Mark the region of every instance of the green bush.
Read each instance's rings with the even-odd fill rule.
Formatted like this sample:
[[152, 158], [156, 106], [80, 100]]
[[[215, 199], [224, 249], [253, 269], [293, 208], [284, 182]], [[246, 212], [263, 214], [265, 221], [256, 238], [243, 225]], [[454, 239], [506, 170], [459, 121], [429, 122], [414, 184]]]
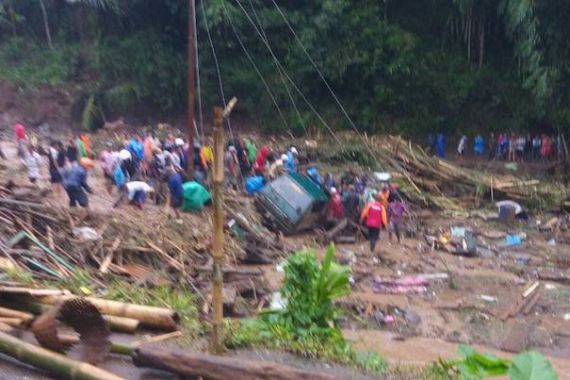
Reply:
[[79, 45], [56, 45], [55, 50], [50, 50], [45, 46], [34, 43], [32, 40], [20, 38], [14, 38], [8, 40], [0, 45], [0, 79], [9, 81], [23, 87], [37, 87], [41, 85], [54, 85], [66, 83], [77, 77], [81, 67], [80, 50]]
[[335, 249], [332, 244], [328, 248], [321, 264], [318, 263], [315, 253], [311, 251], [303, 251], [289, 257], [285, 266], [285, 278], [282, 294], [287, 300], [287, 306], [282, 310], [265, 312], [260, 320], [242, 320], [237, 325], [227, 324], [226, 345], [232, 348], [247, 346], [264, 346], [289, 351], [313, 358], [318, 358], [355, 366], [364, 370], [378, 372], [387, 369], [387, 363], [376, 353], [355, 351], [345, 339], [336, 323], [337, 311], [333, 303], [334, 299], [349, 294], [351, 290], [349, 283], [350, 269], [333, 262]]

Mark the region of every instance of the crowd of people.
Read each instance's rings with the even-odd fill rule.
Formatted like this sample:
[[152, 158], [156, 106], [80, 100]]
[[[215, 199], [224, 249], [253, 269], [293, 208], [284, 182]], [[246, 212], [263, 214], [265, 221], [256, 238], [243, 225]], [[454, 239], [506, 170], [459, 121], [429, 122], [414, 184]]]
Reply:
[[[487, 140], [481, 134], [477, 134], [473, 140], [472, 150], [474, 155], [480, 157], [487, 157], [491, 160], [500, 160], [517, 162], [542, 161], [546, 162], [555, 159], [563, 159], [566, 155], [563, 137], [560, 134], [554, 137], [544, 133], [539, 134], [503, 133], [496, 134], [492, 133]], [[446, 155], [446, 137], [442, 132], [435, 137], [429, 134], [426, 149], [444, 159]], [[468, 153], [469, 138], [465, 135], [461, 135], [457, 145], [456, 156], [461, 157]]]
[[[41, 169], [47, 163], [50, 181], [56, 194], [66, 193], [71, 207], [89, 208], [89, 197], [94, 191], [88, 183], [88, 174], [96, 165], [101, 168], [105, 181], [106, 192], [110, 195], [117, 193], [112, 207], [118, 207], [126, 201], [130, 204], [142, 209], [150, 197], [158, 204], [168, 202], [177, 218], [181, 219], [179, 211], [183, 203], [185, 182], [193, 181], [206, 189], [210, 186], [214, 155], [211, 141], [188, 141], [170, 134], [159, 140], [151, 130], [144, 136], [127, 136], [115, 146], [109, 145], [98, 154], [94, 153], [89, 134], [76, 135], [64, 144], [60, 141], [51, 141], [48, 149], [41, 148], [36, 139], [28, 137], [24, 126], [18, 122], [13, 129], [19, 156], [26, 165], [28, 177], [31, 183], [37, 183], [41, 176]], [[368, 178], [346, 173], [339, 179], [329, 172], [322, 178], [317, 168], [299, 156], [299, 152], [294, 145], [280, 151], [265, 145], [258, 149], [253, 140], [233, 138], [226, 144], [223, 159], [226, 190], [255, 194], [268, 182], [283, 174], [297, 172], [313, 182], [330, 196], [325, 211], [327, 225], [332, 226], [345, 218], [357, 223], [363, 223], [367, 226], [371, 252], [375, 252], [381, 228], [388, 230], [390, 243], [394, 235], [399, 243], [402, 237], [401, 228], [407, 209], [395, 186], [386, 179]], [[192, 178], [188, 178], [187, 173], [191, 166]]]

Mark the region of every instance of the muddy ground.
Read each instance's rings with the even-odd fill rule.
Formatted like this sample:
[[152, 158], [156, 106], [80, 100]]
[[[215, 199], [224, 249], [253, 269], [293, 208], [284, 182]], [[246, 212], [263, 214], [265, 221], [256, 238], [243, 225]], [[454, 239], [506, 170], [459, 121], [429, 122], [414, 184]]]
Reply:
[[[570, 279], [564, 278], [570, 265], [570, 235], [564, 214], [557, 214], [561, 222], [556, 228], [543, 230], [539, 228], [556, 214], [550, 213], [532, 215], [530, 220], [509, 225], [483, 219], [489, 209], [479, 216], [453, 215], [427, 210], [413, 209], [415, 217], [410, 226], [418, 233], [404, 238], [402, 244], [390, 243], [383, 232], [377, 255], [371, 255], [364, 239], [352, 244], [337, 244], [338, 261], [351, 263], [355, 282], [352, 295], [339, 302], [343, 310], [342, 322], [345, 335], [360, 348], [379, 352], [393, 364], [425, 364], [443, 357], [453, 357], [459, 343], [473, 344], [483, 351], [490, 351], [508, 356], [517, 351], [535, 349], [549, 356], [562, 379], [570, 377]], [[457, 256], [439, 249], [432, 249], [426, 242], [424, 234], [437, 236], [440, 231], [448, 231], [451, 226], [462, 226], [473, 230], [480, 248], [477, 257]], [[141, 220], [166, 211], [149, 204], [144, 211], [124, 206], [117, 210], [112, 209], [113, 197], [105, 193], [102, 173], [98, 169], [90, 174], [89, 180], [97, 195], [91, 197], [91, 208], [115, 216], [125, 212], [140, 215]], [[413, 276], [422, 274], [444, 274], [444, 278], [431, 280], [423, 292], [391, 294], [373, 291], [373, 278]], [[512, 316], [508, 315], [529, 285], [546, 272], [554, 281], [540, 281], [539, 294], [529, 311]], [[3, 140], [2, 148], [8, 157], [8, 177], [20, 184], [27, 184], [27, 178], [11, 142]], [[41, 379], [45, 378], [10, 361], [0, 360], [0, 370], [10, 378]], [[273, 263], [262, 267], [270, 291], [278, 291], [282, 280], [282, 275]], [[323, 251], [312, 232], [285, 239], [294, 247], [311, 247]], [[137, 370], [123, 372], [122, 365], [111, 361], [108, 368], [130, 379], [161, 378], [156, 374], [147, 375]], [[510, 247], [499, 247], [506, 234], [525, 233], [526, 237], [521, 245]], [[50, 193], [45, 201], [55, 205], [67, 205], [65, 194]], [[200, 215], [183, 215], [188, 224], [210, 215], [208, 209]], [[49, 187], [46, 162], [40, 187]], [[243, 356], [262, 355], [263, 351], [247, 353]], [[265, 355], [273, 360], [280, 360], [278, 355]]]

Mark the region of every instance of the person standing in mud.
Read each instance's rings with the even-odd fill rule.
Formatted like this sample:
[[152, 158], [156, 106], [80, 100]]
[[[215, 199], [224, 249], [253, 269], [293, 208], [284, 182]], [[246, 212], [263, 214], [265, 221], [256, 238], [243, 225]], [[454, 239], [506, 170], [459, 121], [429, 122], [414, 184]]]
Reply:
[[370, 244], [370, 248], [371, 254], [375, 253], [376, 246], [380, 236], [380, 228], [387, 228], [387, 217], [386, 210], [378, 198], [367, 204], [363, 210], [360, 219], [361, 222], [365, 222], [368, 229], [368, 239]]

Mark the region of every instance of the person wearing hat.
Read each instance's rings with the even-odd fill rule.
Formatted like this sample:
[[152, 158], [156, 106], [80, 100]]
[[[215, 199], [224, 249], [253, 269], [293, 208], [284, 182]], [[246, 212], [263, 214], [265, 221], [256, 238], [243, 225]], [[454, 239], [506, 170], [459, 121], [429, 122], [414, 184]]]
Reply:
[[89, 208], [89, 201], [86, 193], [93, 194], [92, 190], [87, 182], [87, 171], [94, 167], [94, 161], [88, 158], [84, 157], [81, 158], [79, 164], [77, 161], [73, 161], [70, 168], [63, 172], [63, 186], [69, 198], [69, 206], [72, 208], [79, 206], [83, 208]]

